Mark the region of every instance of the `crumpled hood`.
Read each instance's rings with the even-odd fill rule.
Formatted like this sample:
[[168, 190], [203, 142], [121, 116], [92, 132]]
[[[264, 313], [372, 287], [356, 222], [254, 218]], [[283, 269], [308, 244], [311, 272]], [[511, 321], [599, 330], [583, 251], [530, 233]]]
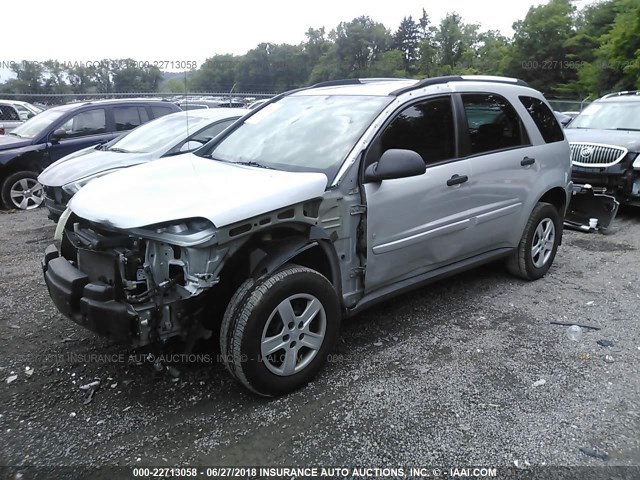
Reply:
[[327, 184], [327, 178], [323, 173], [289, 172], [245, 166], [205, 159], [190, 153], [162, 159], [103, 176], [91, 181], [74, 196], [69, 205], [73, 212], [85, 219], [123, 229], [137, 228], [159, 223], [191, 218], [206, 218], [216, 226], [221, 227], [277, 209], [322, 196]]
[[633, 131], [613, 130], [585, 129], [573, 128], [566, 128], [565, 134], [569, 142], [588, 142], [606, 144], [624, 147], [631, 152], [640, 152], [640, 132]]
[[121, 153], [110, 151], [96, 150], [94, 145], [62, 158], [48, 167], [39, 175], [38, 180], [43, 185], [54, 187], [62, 186], [70, 182], [76, 181], [85, 177], [114, 169], [130, 167], [151, 160], [151, 155], [147, 153]]
[[32, 139], [22, 139], [18, 137], [10, 135], [0, 135], [0, 151], [9, 149], [25, 147], [32, 144]]

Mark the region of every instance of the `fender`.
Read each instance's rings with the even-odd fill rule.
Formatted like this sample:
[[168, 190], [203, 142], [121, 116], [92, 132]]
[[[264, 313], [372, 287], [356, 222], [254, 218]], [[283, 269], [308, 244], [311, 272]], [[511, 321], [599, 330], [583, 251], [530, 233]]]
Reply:
[[270, 248], [262, 248], [254, 252], [259, 258], [255, 259], [253, 254], [252, 257], [250, 267], [251, 274], [254, 278], [274, 272], [292, 259], [308, 250], [317, 247], [321, 249], [328, 264], [330, 272], [329, 279], [336, 289], [339, 295], [341, 295], [341, 279], [339, 262], [337, 255], [330, 239], [324, 230], [316, 226], [312, 226], [306, 234], [295, 235], [277, 243]]

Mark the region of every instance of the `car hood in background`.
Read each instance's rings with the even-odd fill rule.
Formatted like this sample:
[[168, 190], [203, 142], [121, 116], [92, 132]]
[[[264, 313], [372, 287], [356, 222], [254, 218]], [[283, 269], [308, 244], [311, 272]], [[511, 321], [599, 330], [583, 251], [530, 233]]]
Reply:
[[204, 218], [210, 220], [218, 228], [274, 210], [322, 196], [327, 184], [327, 178], [323, 173], [291, 172], [245, 166], [211, 160], [188, 153], [159, 160], [107, 175], [93, 180], [79, 191], [72, 199], [69, 205], [73, 212], [85, 219], [123, 229], [138, 228], [159, 223], [194, 218]]
[[[9, 135], [0, 135], [0, 151], [5, 150], [24, 147], [32, 144], [32, 139], [23, 139], [15, 136]], [[0, 120], [0, 124], [2, 123]]]
[[48, 167], [39, 175], [38, 180], [42, 185], [53, 187], [62, 186], [70, 182], [79, 180], [88, 176], [115, 169], [128, 167], [153, 160], [152, 154], [148, 153], [124, 153], [105, 150], [96, 150], [94, 145], [87, 148], [71, 154], [54, 163]]
[[569, 142], [582, 142], [606, 144], [627, 148], [631, 152], [640, 152], [640, 132], [636, 131], [614, 130], [586, 129], [576, 128], [566, 128], [565, 134]]

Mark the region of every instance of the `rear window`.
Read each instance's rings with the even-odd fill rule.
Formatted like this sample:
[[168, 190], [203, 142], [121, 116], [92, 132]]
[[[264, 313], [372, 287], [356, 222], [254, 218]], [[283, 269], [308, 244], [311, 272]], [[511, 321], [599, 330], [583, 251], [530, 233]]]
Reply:
[[556, 142], [564, 140], [564, 135], [562, 129], [553, 113], [545, 103], [537, 98], [526, 96], [520, 96], [519, 99], [533, 120], [540, 132], [545, 142], [550, 143]]

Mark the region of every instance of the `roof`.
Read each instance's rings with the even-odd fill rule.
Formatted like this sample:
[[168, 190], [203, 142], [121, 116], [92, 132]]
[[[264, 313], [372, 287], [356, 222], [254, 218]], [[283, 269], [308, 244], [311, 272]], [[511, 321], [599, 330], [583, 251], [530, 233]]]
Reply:
[[157, 104], [168, 105], [172, 103], [165, 100], [155, 98], [151, 99], [147, 98], [126, 98], [124, 99], [115, 99], [93, 100], [80, 101], [52, 107], [48, 110], [69, 110], [87, 105], [115, 105], [137, 103]]
[[526, 83], [518, 79], [506, 77], [475, 75], [464, 75], [462, 76], [448, 76], [428, 78], [422, 80], [408, 79], [349, 79], [324, 82], [290, 93], [294, 95], [357, 95], [378, 96], [399, 95], [412, 90], [436, 85], [453, 84], [469, 84], [474, 83], [506, 85], [528, 87]]

